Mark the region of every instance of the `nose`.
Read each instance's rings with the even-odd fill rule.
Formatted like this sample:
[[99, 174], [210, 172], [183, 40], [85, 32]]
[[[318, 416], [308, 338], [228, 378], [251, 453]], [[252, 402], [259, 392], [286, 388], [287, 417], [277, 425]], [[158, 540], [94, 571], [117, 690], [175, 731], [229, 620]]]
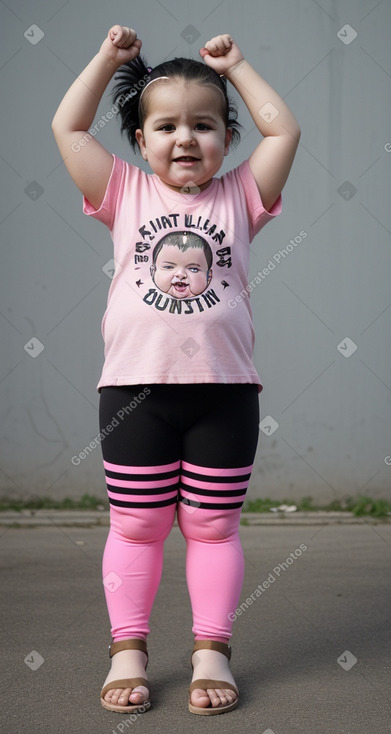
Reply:
[[177, 145], [183, 147], [188, 147], [194, 143], [193, 131], [191, 127], [186, 125], [182, 125], [177, 127]]
[[181, 279], [187, 278], [186, 277], [186, 272], [184, 267], [179, 265], [175, 268], [174, 277]]

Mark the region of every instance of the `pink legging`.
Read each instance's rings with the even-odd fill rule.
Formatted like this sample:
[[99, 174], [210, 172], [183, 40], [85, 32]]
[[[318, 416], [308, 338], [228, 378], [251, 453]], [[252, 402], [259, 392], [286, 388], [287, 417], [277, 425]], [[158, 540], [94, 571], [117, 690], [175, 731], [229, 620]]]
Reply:
[[[126, 441], [124, 432], [118, 431], [116, 437], [116, 451], [103, 442], [104, 464], [110, 507], [110, 528], [103, 556], [103, 580], [113, 641], [135, 637], [145, 639], [150, 631], [149, 618], [162, 575], [164, 542], [172, 529], [176, 511], [180, 529], [186, 541], [186, 577], [193, 615], [193, 632], [197, 638], [230, 638], [232, 633], [232, 615], [238, 606], [244, 574], [244, 558], [238, 531], [241, 510], [251, 473], [252, 463], [227, 467], [202, 465], [179, 459], [167, 463], [134, 465], [119, 463], [118, 457], [125, 456], [124, 446], [129, 447], [129, 435]], [[199, 447], [201, 435], [206, 442], [204, 454], [220, 456], [205, 433], [199, 424], [200, 433], [196, 443]], [[235, 451], [225, 447], [225, 463], [237, 463], [238, 447], [236, 442]], [[101, 408], [101, 423], [113, 414], [112, 399], [106, 394], [105, 406], [110, 405], [110, 413]], [[140, 405], [138, 420], [139, 430], [143, 435]], [[248, 452], [249, 435], [255, 431], [248, 426], [246, 443]], [[238, 437], [238, 430], [231, 431], [233, 440]], [[117, 457], [116, 461], [108, 461], [108, 455]], [[214, 429], [214, 442], [219, 443]], [[167, 456], [167, 435], [164, 440]], [[225, 439], [230, 431], [225, 428]], [[142, 454], [141, 442], [138, 451]], [[254, 446], [250, 453], [255, 454]]]

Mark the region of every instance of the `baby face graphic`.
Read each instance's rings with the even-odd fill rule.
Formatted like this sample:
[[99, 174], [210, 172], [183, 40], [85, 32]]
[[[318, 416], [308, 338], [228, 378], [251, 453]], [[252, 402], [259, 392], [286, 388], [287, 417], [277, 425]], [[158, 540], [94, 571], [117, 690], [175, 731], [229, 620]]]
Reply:
[[156, 286], [162, 291], [178, 299], [192, 298], [202, 293], [208, 286], [212, 277], [211, 263], [212, 255], [209, 244], [204, 240], [196, 235], [179, 234], [165, 237], [156, 248], [157, 252], [152, 270], [153, 279]]

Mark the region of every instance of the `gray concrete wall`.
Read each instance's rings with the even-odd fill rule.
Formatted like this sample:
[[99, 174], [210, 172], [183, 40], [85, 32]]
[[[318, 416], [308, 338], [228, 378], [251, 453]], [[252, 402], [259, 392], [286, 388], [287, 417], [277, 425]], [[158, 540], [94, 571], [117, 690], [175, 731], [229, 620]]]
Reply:
[[[302, 137], [292, 173], [283, 193], [284, 214], [260, 233], [252, 244], [251, 278], [263, 275], [251, 294], [257, 337], [255, 360], [264, 382], [260, 442], [249, 495], [296, 499], [307, 494], [321, 502], [348, 495], [391, 496], [390, 363], [390, 274], [391, 58], [389, 38], [391, 7], [389, 0], [289, 0], [200, 1], [193, 3], [176, 0], [108, 3], [11, 0], [0, 3], [1, 158], [0, 232], [2, 257], [0, 299], [1, 356], [0, 375], [1, 405], [0, 493], [23, 497], [39, 493], [58, 497], [105, 493], [99, 446], [76, 465], [72, 461], [98, 434], [98, 396], [96, 389], [104, 355], [100, 327], [110, 281], [104, 267], [112, 256], [110, 236], [104, 227], [81, 214], [81, 196], [65, 170], [51, 132], [51, 119], [64, 92], [98, 49], [109, 27], [116, 22], [136, 28], [151, 66], [174, 54], [198, 57], [198, 49], [210, 36], [229, 31], [248, 59], [287, 101], [302, 127]], [[241, 145], [226, 158], [222, 173], [248, 157], [258, 141], [258, 133], [242, 102], [237, 98], [244, 128]], [[100, 141], [116, 155], [135, 160], [114, 119], [99, 132]], [[97, 116], [110, 110], [110, 96], [106, 93]]]

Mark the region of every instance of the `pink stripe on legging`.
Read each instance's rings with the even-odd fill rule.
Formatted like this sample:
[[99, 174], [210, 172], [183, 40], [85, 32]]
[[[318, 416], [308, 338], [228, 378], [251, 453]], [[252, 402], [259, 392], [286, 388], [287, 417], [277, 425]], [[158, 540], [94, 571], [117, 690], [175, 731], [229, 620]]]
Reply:
[[226, 490], [243, 489], [248, 486], [248, 481], [229, 483], [224, 483], [209, 481], [210, 482], [204, 481], [191, 479], [185, 476], [181, 476], [181, 482], [192, 487], [196, 488], [200, 488], [211, 489], [212, 487], [219, 490]]
[[119, 473], [143, 474], [147, 474], [162, 473], [171, 471], [180, 468], [180, 460], [169, 464], [153, 466], [131, 466], [114, 464], [103, 460], [103, 464], [105, 469]]
[[133, 493], [129, 495], [108, 491], [108, 495], [110, 499], [125, 501], [127, 498], [129, 502], [156, 502], [170, 499], [177, 496], [177, 489], [168, 492], [160, 494], [153, 494], [153, 495], [137, 493], [136, 497]]
[[228, 469], [224, 468], [211, 468], [198, 466], [182, 460], [182, 468], [189, 471], [200, 474], [214, 476], [236, 476], [251, 473], [252, 467], [253, 469], [253, 464], [245, 467], [233, 468]]
[[244, 502], [244, 495], [235, 495], [227, 497], [225, 496], [218, 497], [214, 496], [210, 496], [198, 495], [196, 493], [192, 493], [186, 490], [181, 490], [180, 495], [185, 498], [189, 495], [189, 499], [191, 500], [195, 498], [200, 502], [205, 503], [215, 504], [217, 509], [219, 504], [223, 504], [239, 502]]
[[148, 487], [153, 488], [163, 487], [171, 485], [177, 481], [175, 477], [170, 478], [152, 481], [148, 480], [140, 481], [126, 480], [122, 480], [109, 477], [106, 477], [106, 482], [108, 485], [125, 488], [134, 489], [145, 489], [147, 485]]

